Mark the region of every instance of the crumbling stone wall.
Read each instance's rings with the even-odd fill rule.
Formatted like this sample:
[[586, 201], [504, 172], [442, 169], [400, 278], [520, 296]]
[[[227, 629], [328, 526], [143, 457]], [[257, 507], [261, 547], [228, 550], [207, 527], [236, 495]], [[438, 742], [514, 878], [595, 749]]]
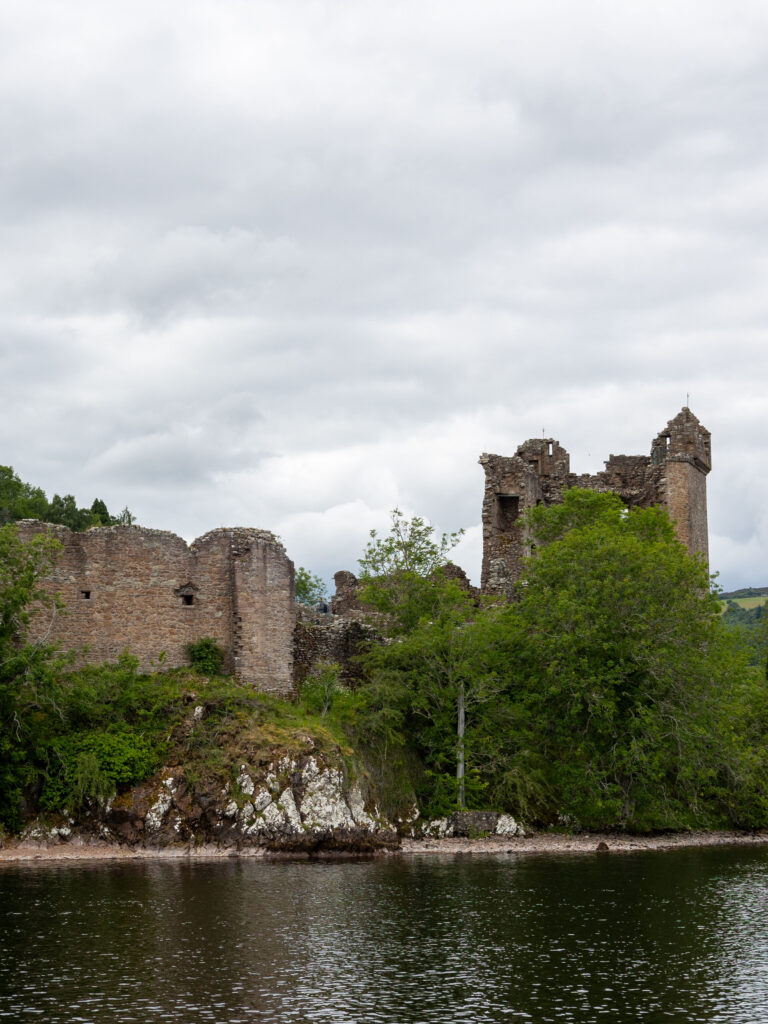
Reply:
[[42, 531], [52, 533], [63, 546], [45, 588], [61, 595], [66, 609], [52, 621], [39, 615], [33, 622], [33, 635], [59, 642], [64, 648], [79, 650], [81, 664], [115, 660], [125, 649], [138, 658], [142, 669], [147, 671], [164, 651], [164, 664], [172, 668], [187, 664], [186, 645], [205, 636], [214, 637], [226, 653], [225, 669], [260, 689], [285, 694], [292, 692], [294, 568], [279, 541], [270, 532], [252, 529], [220, 529], [209, 532], [188, 547], [184, 540], [170, 532], [123, 526], [90, 529], [84, 533], [73, 533], [64, 527], [27, 520], [18, 524], [20, 538], [27, 539]]
[[342, 680], [349, 686], [354, 686], [362, 677], [362, 670], [356, 659], [371, 642], [381, 642], [381, 637], [374, 627], [358, 618], [326, 614], [307, 614], [299, 613], [294, 635], [294, 677], [296, 685], [300, 685], [322, 663], [334, 663], [339, 665]]
[[570, 473], [569, 454], [555, 439], [532, 439], [522, 443], [513, 457], [483, 454], [479, 461], [485, 472], [485, 490], [482, 513], [483, 533], [483, 559], [481, 587], [485, 592], [511, 596], [522, 571], [523, 559], [531, 554], [531, 541], [524, 527], [524, 512], [540, 503], [549, 505], [561, 502], [564, 488], [577, 487], [619, 494], [629, 507], [663, 506], [668, 509], [678, 536], [689, 552], [708, 556], [706, 477], [711, 468], [711, 435], [685, 406], [654, 439], [649, 456], [610, 455], [604, 470], [594, 475]]

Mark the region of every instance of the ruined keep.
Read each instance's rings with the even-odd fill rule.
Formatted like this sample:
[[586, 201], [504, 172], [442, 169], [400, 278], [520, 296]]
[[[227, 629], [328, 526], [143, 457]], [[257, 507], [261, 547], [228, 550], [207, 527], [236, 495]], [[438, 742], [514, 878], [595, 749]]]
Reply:
[[190, 544], [169, 532], [130, 526], [95, 528], [77, 534], [64, 527], [25, 519], [17, 524], [20, 539], [29, 540], [40, 531], [51, 534], [63, 545], [50, 575], [44, 582], [44, 589], [61, 595], [66, 608], [54, 616], [40, 613], [32, 620], [32, 637], [79, 651], [79, 663], [114, 662], [125, 649], [138, 658], [146, 672], [164, 651], [163, 665], [176, 668], [187, 664], [186, 644], [211, 636], [225, 651], [224, 670], [261, 690], [288, 696], [293, 690], [294, 568], [281, 543], [268, 531], [238, 528], [213, 530]]
[[484, 454], [478, 459], [485, 472], [485, 491], [482, 513], [483, 539], [482, 588], [485, 592], [510, 596], [522, 572], [523, 558], [531, 554], [531, 545], [523, 524], [523, 513], [538, 504], [552, 505], [561, 501], [564, 488], [576, 487], [619, 494], [629, 507], [663, 506], [668, 509], [678, 536], [689, 552], [708, 556], [706, 477], [711, 468], [711, 434], [686, 406], [655, 438], [648, 456], [610, 455], [604, 470], [594, 475], [571, 473], [569, 453], [553, 438], [531, 439], [523, 443], [512, 457]]

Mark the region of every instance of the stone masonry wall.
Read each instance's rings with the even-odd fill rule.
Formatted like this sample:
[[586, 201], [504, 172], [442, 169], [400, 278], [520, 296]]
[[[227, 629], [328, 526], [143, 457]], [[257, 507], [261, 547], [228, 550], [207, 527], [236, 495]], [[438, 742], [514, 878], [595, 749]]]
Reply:
[[530, 539], [526, 536], [524, 513], [540, 502], [549, 505], [561, 502], [564, 488], [577, 487], [619, 494], [628, 507], [664, 506], [668, 509], [678, 536], [690, 553], [708, 554], [706, 476], [711, 468], [711, 435], [685, 406], [655, 438], [648, 456], [610, 455], [603, 471], [593, 475], [570, 473], [568, 454], [555, 439], [530, 439], [518, 447], [516, 455], [511, 457], [483, 454], [479, 460], [485, 471], [485, 490], [482, 513], [483, 537], [482, 590], [511, 597], [523, 570], [523, 559], [531, 553]]
[[33, 622], [33, 633], [80, 652], [80, 664], [113, 661], [126, 649], [139, 659], [142, 670], [149, 670], [163, 651], [165, 666], [178, 667], [188, 663], [184, 647], [206, 635], [214, 638], [226, 652], [225, 669], [262, 690], [292, 693], [293, 566], [280, 543], [266, 530], [222, 529], [208, 533], [189, 546], [172, 533], [135, 527], [96, 528], [76, 534], [63, 527], [26, 520], [17, 525], [22, 541], [44, 530], [56, 537], [63, 546], [45, 588], [60, 594], [66, 609], [52, 622], [40, 615]]

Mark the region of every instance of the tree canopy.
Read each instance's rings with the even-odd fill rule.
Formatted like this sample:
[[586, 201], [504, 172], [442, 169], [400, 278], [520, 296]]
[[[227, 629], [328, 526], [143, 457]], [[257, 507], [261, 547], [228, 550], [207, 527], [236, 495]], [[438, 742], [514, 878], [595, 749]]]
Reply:
[[23, 482], [10, 466], [0, 466], [0, 525], [29, 518], [66, 526], [77, 533], [94, 526], [130, 525], [135, 519], [126, 507], [118, 516], [111, 516], [103, 499], [95, 499], [90, 508], [78, 507], [75, 498], [70, 494], [62, 496], [55, 494], [49, 502], [42, 489]]
[[15, 527], [10, 524], [0, 527], [0, 823], [17, 824], [22, 791], [33, 775], [34, 720], [37, 713], [52, 698], [54, 648], [44, 643], [31, 643], [28, 638], [29, 617], [33, 611], [54, 616], [59, 610], [58, 603], [41, 589], [40, 580], [49, 570], [59, 546], [55, 540], [42, 533], [26, 544], [18, 539]]
[[[476, 785], [467, 802], [497, 806], [539, 821], [577, 821], [587, 827], [657, 828], [719, 823], [753, 824], [766, 821], [765, 696], [760, 673], [750, 669], [731, 632], [723, 625], [703, 560], [688, 555], [662, 509], [627, 509], [619, 496], [575, 489], [565, 493], [562, 505], [532, 509], [525, 525], [535, 545], [515, 602], [486, 604], [450, 582], [406, 571], [395, 562], [395, 579], [419, 580], [420, 602], [413, 602], [413, 587], [398, 588], [373, 577], [389, 604], [381, 603], [397, 624], [398, 642], [379, 647], [369, 655], [370, 685], [398, 711], [399, 736], [416, 752], [427, 800], [445, 806], [444, 795], [457, 762]], [[400, 550], [402, 529], [378, 543], [374, 554]], [[456, 722], [466, 715], [465, 736], [457, 741]]]

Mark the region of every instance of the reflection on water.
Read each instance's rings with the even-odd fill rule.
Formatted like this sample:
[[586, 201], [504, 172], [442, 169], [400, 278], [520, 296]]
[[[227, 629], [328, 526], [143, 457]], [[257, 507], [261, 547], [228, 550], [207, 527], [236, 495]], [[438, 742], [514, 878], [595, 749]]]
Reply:
[[332, 863], [184, 862], [6, 867], [0, 874], [0, 1020], [62, 1022], [159, 1022], [235, 1024], [239, 1022], [347, 1022], [353, 1024], [413, 1022], [594, 1021], [768, 1022], [768, 851], [716, 849], [619, 856], [441, 858]]

